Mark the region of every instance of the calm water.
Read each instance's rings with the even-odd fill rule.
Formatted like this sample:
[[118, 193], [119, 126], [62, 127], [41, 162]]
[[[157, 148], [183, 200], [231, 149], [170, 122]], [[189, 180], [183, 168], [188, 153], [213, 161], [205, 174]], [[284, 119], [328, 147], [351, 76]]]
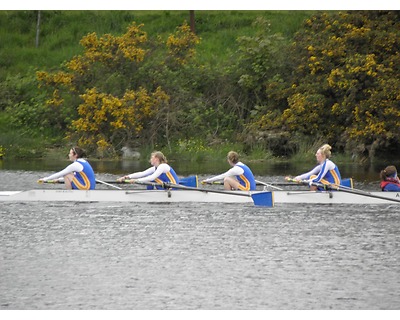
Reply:
[[[339, 206], [283, 205], [272, 208], [257, 208], [249, 205], [191, 204], [142, 204], [18, 203], [0, 203], [0, 214], [0, 309], [241, 309], [400, 309], [400, 222], [398, 205], [353, 205]], [[52, 167], [44, 171], [9, 169], [0, 170], [0, 190], [13, 190], [37, 188], [36, 179], [52, 172]], [[101, 172], [99, 179], [114, 180], [120, 169]], [[259, 176], [262, 181], [281, 181], [284, 174]], [[46, 186], [57, 189], [62, 186]]]

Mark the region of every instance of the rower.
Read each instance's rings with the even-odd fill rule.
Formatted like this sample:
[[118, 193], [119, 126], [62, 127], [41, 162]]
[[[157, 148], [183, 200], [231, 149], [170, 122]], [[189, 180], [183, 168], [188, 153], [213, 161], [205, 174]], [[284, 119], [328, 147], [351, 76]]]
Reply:
[[38, 183], [42, 183], [51, 180], [55, 180], [63, 177], [66, 189], [92, 190], [95, 189], [96, 183], [95, 175], [93, 169], [89, 163], [85, 158], [87, 153], [81, 148], [77, 146], [70, 149], [68, 156], [70, 161], [74, 162], [68, 166], [63, 170], [47, 177], [42, 178], [38, 180]]
[[[332, 147], [328, 144], [325, 144], [319, 148], [315, 154], [318, 164], [315, 168], [308, 172], [297, 176], [293, 179], [297, 181], [308, 180], [310, 188], [313, 192], [319, 188], [312, 183], [321, 183], [327, 185], [333, 184], [338, 186], [341, 185], [341, 175], [337, 166], [337, 165], [330, 160]], [[287, 176], [286, 179], [290, 179]]]
[[202, 181], [202, 184], [210, 183], [214, 181], [220, 180], [224, 179], [224, 189], [229, 190], [240, 190], [245, 191], [256, 190], [256, 182], [253, 174], [251, 170], [248, 166], [243, 163], [239, 161], [239, 157], [238, 153], [234, 151], [230, 151], [227, 156], [227, 161], [232, 167], [231, 169], [224, 173], [207, 179]]
[[[130, 174], [117, 179], [118, 182], [126, 181], [130, 183], [140, 182], [154, 182], [158, 184], [168, 183], [175, 184], [179, 184], [179, 179], [176, 173], [172, 167], [167, 163], [167, 159], [163, 153], [159, 151], [155, 151], [151, 154], [149, 162], [153, 166], [147, 169], [147, 170]], [[154, 186], [158, 189], [163, 189], [163, 186]], [[153, 186], [149, 185], [147, 189], [153, 189]]]

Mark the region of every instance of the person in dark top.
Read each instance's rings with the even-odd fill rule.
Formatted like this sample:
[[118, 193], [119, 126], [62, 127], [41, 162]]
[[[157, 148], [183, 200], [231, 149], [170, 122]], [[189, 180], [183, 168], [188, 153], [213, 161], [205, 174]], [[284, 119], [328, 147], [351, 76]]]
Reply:
[[400, 181], [397, 175], [397, 170], [395, 166], [391, 165], [390, 165], [380, 172], [381, 183], [380, 184], [382, 191], [400, 191]]

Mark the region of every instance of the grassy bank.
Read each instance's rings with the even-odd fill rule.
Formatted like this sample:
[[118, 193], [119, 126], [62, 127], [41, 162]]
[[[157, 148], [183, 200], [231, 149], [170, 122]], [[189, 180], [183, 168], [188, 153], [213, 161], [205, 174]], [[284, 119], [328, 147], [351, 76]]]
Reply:
[[[144, 29], [150, 37], [160, 36], [165, 38], [185, 21], [189, 21], [189, 11], [41, 11], [39, 45], [35, 47], [38, 11], [0, 11], [0, 36], [2, 40], [0, 44], [0, 77], [4, 77], [8, 74], [25, 73], [28, 68], [48, 68], [57, 67], [64, 61], [70, 59], [75, 55], [81, 53], [82, 49], [79, 43], [83, 36], [93, 32], [101, 35], [109, 33], [115, 35], [124, 33], [128, 25], [134, 21], [139, 24], [144, 23]], [[303, 20], [312, 13], [306, 11], [195, 11], [195, 31], [203, 39], [198, 49], [198, 57], [204, 61], [211, 62], [217, 64], [223, 61], [236, 47], [236, 39], [241, 36], [254, 34], [252, 24], [257, 17], [264, 17], [270, 21], [272, 31], [281, 33], [289, 39], [298, 29]]]
[[[180, 25], [185, 21], [189, 21], [189, 11], [41, 11], [40, 16], [40, 29], [38, 47], [35, 46], [38, 11], [0, 11], [0, 89], [0, 116], [1, 132], [0, 143], [2, 156], [10, 158], [24, 158], [49, 156], [46, 150], [56, 150], [63, 144], [61, 132], [43, 131], [43, 128], [19, 128], [11, 124], [4, 110], [11, 88], [16, 91], [12, 93], [20, 99], [38, 96], [36, 85], [32, 80], [36, 70], [51, 70], [59, 67], [61, 63], [82, 52], [79, 42], [86, 34], [94, 32], [101, 36], [108, 33], [115, 35], [124, 33], [127, 27], [133, 21], [144, 24], [144, 29], [150, 38], [161, 37], [165, 39]], [[204, 63], [214, 66], [222, 65], [237, 48], [237, 37], [254, 34], [253, 23], [257, 17], [263, 17], [271, 21], [271, 30], [283, 34], [289, 41], [301, 24], [311, 13], [306, 11], [195, 11], [195, 31], [202, 39], [197, 52], [197, 58]], [[209, 157], [219, 158], [231, 149], [243, 150], [243, 147], [230, 144], [223, 146], [205, 146], [205, 142], [194, 141], [178, 141], [167, 147], [168, 151], [182, 157], [199, 160]], [[263, 150], [253, 151], [253, 158], [263, 158]]]

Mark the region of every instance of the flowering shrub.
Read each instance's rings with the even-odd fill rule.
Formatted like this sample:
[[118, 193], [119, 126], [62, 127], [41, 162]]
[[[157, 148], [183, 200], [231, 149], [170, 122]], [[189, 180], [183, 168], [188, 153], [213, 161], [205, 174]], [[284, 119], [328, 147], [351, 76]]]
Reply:
[[[169, 113], [170, 96], [159, 82], [166, 79], [156, 75], [161, 66], [166, 66], [164, 61], [157, 60], [146, 63], [146, 58], [159, 59], [156, 53], [159, 44], [150, 43], [146, 33], [142, 30], [143, 26], [132, 23], [127, 29], [126, 33], [120, 36], [115, 36], [107, 34], [100, 37], [95, 33], [91, 33], [83, 37], [80, 42], [84, 49], [82, 55], [76, 56], [62, 66], [62, 70], [52, 73], [40, 71], [36, 74], [42, 88], [48, 92], [47, 106], [56, 113], [60, 112], [65, 115], [67, 124], [64, 128], [67, 132], [66, 137], [89, 149], [96, 150], [99, 155], [112, 154], [116, 149], [139, 139], [142, 143], [149, 142], [149, 137], [154, 138], [158, 132], [162, 132], [164, 122]], [[178, 28], [176, 34], [170, 36], [166, 42], [170, 55], [164, 59], [174, 59], [181, 64], [186, 64], [194, 55], [195, 51], [194, 46], [200, 41], [188, 28], [187, 23]]]
[[189, 60], [193, 58], [196, 52], [195, 47], [200, 41], [200, 39], [194, 33], [190, 32], [190, 26], [185, 22], [183, 25], [177, 28], [176, 34], [170, 35], [167, 40], [166, 43], [168, 50], [169, 54], [173, 57], [178, 64], [187, 64]]
[[293, 72], [283, 79], [284, 86], [266, 84], [267, 97], [278, 97], [284, 94], [286, 105], [278, 104], [279, 100], [267, 101], [262, 114], [255, 118], [250, 127], [260, 130], [284, 130], [323, 139], [343, 148], [351, 148], [357, 145], [365, 147], [373, 157], [375, 146], [386, 150], [400, 148], [400, 77], [400, 69], [398, 48], [400, 47], [400, 12], [354, 11], [346, 12], [319, 13], [304, 22], [304, 27], [297, 34], [289, 55], [289, 59], [286, 66], [293, 65]]
[[115, 141], [117, 136], [119, 139], [128, 140], [141, 133], [147, 122], [158, 112], [161, 105], [168, 102], [169, 97], [161, 88], [157, 88], [154, 93], [149, 94], [146, 89], [140, 87], [138, 91], [128, 90], [121, 99], [112, 95], [98, 92], [96, 88], [92, 88], [87, 90], [85, 94], [81, 95], [83, 102], [78, 108], [79, 119], [73, 120], [71, 126], [72, 132], [79, 137], [78, 143], [83, 146], [89, 146], [96, 143], [97, 149], [102, 152], [112, 147], [114, 143], [119, 143], [122, 141]]
[[0, 159], [2, 159], [5, 155], [5, 149], [1, 144], [0, 146]]

